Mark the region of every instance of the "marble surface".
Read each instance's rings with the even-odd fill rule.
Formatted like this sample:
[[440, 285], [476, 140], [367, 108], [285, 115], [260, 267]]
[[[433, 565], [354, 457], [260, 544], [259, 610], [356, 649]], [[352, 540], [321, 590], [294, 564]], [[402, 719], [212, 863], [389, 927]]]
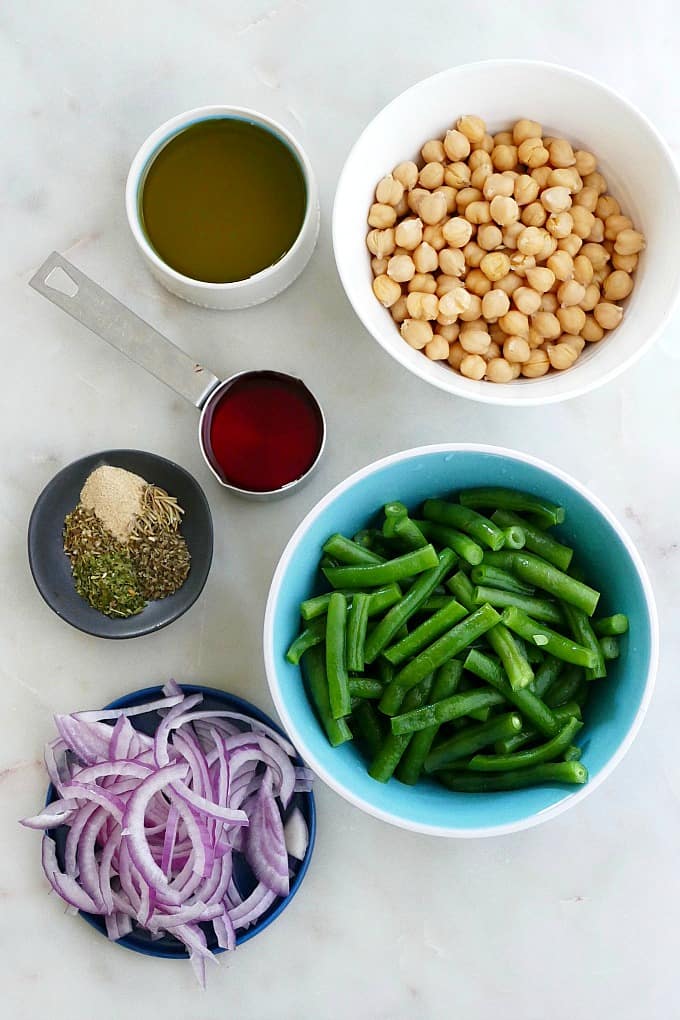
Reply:
[[[680, 320], [676, 317], [653, 352], [615, 384], [566, 405], [511, 412], [454, 400], [411, 377], [378, 348], [353, 315], [336, 276], [328, 230], [333, 188], [355, 135], [387, 100], [420, 78], [459, 61], [502, 56], [544, 57], [595, 74], [641, 107], [679, 151], [680, 89], [672, 76], [680, 40], [679, 9], [669, 1], [510, 5], [481, 0], [465, 9], [437, 0], [428, 4], [292, 1], [243, 3], [118, 0], [117, 4], [7, 0], [0, 9], [0, 66], [3, 143], [0, 149], [2, 377], [0, 748], [0, 1007], [7, 1020], [117, 1020], [122, 1017], [210, 1020], [217, 1017], [403, 1020], [461, 1015], [473, 1020], [566, 1020], [576, 1015], [665, 1020], [680, 1014], [677, 845], [680, 839], [678, 568], [680, 562], [678, 461]], [[498, 442], [550, 459], [589, 485], [626, 524], [649, 568], [661, 612], [662, 654], [656, 694], [642, 731], [617, 772], [580, 807], [537, 829], [487, 841], [444, 841], [403, 832], [363, 815], [319, 783], [319, 832], [315, 858], [301, 893], [280, 921], [212, 971], [207, 993], [197, 991], [188, 967], [126, 953], [96, 936], [49, 895], [40, 870], [38, 836], [15, 823], [38, 806], [46, 783], [40, 760], [53, 713], [99, 706], [122, 692], [170, 677], [224, 687], [272, 710], [260, 653], [263, 606], [274, 565], [297, 521], [335, 482], [376, 457], [416, 444], [448, 440]], [[322, 194], [322, 228], [318, 248], [306, 272], [288, 291], [264, 307], [221, 314], [183, 304], [155, 285], [135, 251], [124, 217], [123, 187], [129, 161], [149, 130], [176, 112], [213, 101], [253, 106], [283, 121], [299, 136], [317, 170]], [[174, 458], [195, 474], [207, 492], [216, 523], [215, 563], [205, 592], [193, 610], [162, 634], [109, 645], [71, 630], [44, 606], [29, 575], [25, 546], [27, 519], [38, 492], [59, 468], [82, 454], [115, 446], [142, 447]], [[309, 485], [283, 503], [253, 507], [219, 490], [198, 454], [195, 411], [28, 289], [27, 278], [54, 247], [219, 374], [262, 365], [301, 372], [325, 405], [330, 433], [325, 461]]]

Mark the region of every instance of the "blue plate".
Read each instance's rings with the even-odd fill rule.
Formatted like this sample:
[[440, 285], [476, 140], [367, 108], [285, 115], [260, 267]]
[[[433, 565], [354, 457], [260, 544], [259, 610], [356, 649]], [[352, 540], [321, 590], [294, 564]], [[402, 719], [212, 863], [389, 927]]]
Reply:
[[[246, 942], [268, 927], [287, 907], [297, 892], [308, 870], [315, 842], [316, 828], [316, 813], [313, 793], [295, 793], [286, 812], [286, 818], [295, 807], [299, 808], [307, 824], [309, 835], [309, 843], [303, 861], [288, 858], [294, 871], [288, 896], [277, 899], [252, 927], [237, 933], [236, 942], [237, 946]], [[202, 693], [205, 697], [200, 707], [209, 710], [225, 710], [241, 713], [269, 726], [285, 737], [283, 730], [265, 713], [249, 702], [227, 692], [200, 685], [181, 684], [184, 694]], [[145, 955], [173, 959], [188, 959], [188, 954], [183, 943], [168, 935], [153, 941], [147, 931], [136, 927], [132, 932], [118, 940], [116, 944]], [[124, 696], [105, 706], [106, 709], [131, 707], [162, 698], [162, 688], [155, 685]], [[256, 885], [256, 880], [242, 854], [234, 853], [234, 879], [241, 895], [245, 898]], [[156, 712], [132, 717], [129, 722], [138, 730], [153, 735], [160, 719]], [[62, 826], [48, 833], [55, 840], [60, 868], [64, 865], [63, 851], [68, 828]], [[102, 917], [81, 911], [79, 916], [106, 937], [106, 928]], [[215, 954], [225, 952], [218, 946], [211, 923], [202, 925], [210, 949]], [[51, 783], [47, 792], [47, 805], [58, 797]], [[295, 764], [304, 765], [302, 759], [298, 757]]]

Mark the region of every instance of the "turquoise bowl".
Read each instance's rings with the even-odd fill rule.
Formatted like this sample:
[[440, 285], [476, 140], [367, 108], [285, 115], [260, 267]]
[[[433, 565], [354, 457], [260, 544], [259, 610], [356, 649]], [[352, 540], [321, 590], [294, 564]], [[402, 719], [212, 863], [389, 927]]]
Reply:
[[[601, 784], [623, 758], [641, 724], [652, 695], [658, 659], [658, 622], [654, 598], [646, 570], [629, 536], [609, 510], [581, 484], [554, 466], [517, 451], [481, 445], [446, 444], [415, 448], [386, 457], [356, 472], [329, 492], [302, 521], [283, 552], [271, 584], [264, 623], [264, 655], [269, 686], [283, 725], [305, 760], [332, 789], [365, 812], [408, 830], [449, 837], [477, 837], [503, 834], [539, 824], [577, 804]], [[322, 544], [334, 531], [351, 535], [367, 524], [387, 501], [401, 500], [412, 508], [429, 496], [443, 496], [464, 488], [494, 484], [541, 494], [566, 508], [566, 522], [553, 533], [575, 549], [579, 560], [587, 564], [589, 577], [602, 588], [599, 613], [625, 612], [631, 621], [630, 633], [621, 640], [621, 657], [611, 665], [607, 679], [595, 683], [580, 741], [590, 781], [579, 787], [550, 785], [524, 790], [485, 794], [453, 793], [429, 780], [412, 789], [393, 779], [383, 785], [368, 777], [365, 763], [351, 742], [334, 749], [328, 743], [306, 695], [299, 668], [286, 663], [285, 651], [299, 628], [299, 603], [324, 589], [318, 570]]]

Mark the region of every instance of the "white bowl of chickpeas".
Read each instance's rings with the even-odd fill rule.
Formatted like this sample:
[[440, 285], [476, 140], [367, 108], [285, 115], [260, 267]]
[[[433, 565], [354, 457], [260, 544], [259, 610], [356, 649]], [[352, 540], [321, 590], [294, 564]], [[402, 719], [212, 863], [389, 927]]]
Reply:
[[367, 329], [390, 355], [423, 380], [452, 393], [491, 404], [532, 405], [568, 399], [609, 381], [637, 360], [661, 332], [680, 293], [680, 263], [674, 249], [680, 226], [680, 180], [668, 148], [651, 124], [627, 102], [594, 79], [564, 67], [531, 61], [500, 60], [459, 66], [422, 81], [396, 98], [375, 117], [353, 146], [340, 177], [333, 212], [333, 243], [339, 274], [352, 305]]

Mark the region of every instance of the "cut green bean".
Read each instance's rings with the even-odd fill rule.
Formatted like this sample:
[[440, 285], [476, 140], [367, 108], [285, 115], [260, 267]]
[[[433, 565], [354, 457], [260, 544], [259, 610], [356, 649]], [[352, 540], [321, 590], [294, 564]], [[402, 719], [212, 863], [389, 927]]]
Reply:
[[481, 605], [487, 603], [498, 609], [504, 609], [510, 606], [516, 606], [526, 612], [534, 618], [543, 622], [555, 624], [563, 624], [564, 618], [558, 605], [546, 599], [536, 598], [508, 591], [477, 585], [473, 591], [473, 600], [475, 605]]
[[438, 780], [449, 789], [456, 792], [476, 793], [512, 790], [547, 783], [584, 784], [588, 778], [587, 769], [580, 762], [570, 761], [544, 764], [521, 770], [492, 774], [450, 771], [437, 773]]
[[384, 727], [379, 714], [368, 700], [360, 700], [353, 712], [351, 717], [354, 727], [356, 739], [365, 750], [366, 754], [371, 758], [376, 755], [385, 738]]
[[492, 521], [468, 507], [438, 499], [430, 499], [424, 502], [423, 513], [426, 519], [464, 532], [472, 536], [476, 541], [493, 550], [501, 550], [505, 540], [503, 532]]
[[506, 771], [531, 767], [549, 762], [561, 757], [570, 745], [573, 737], [583, 726], [582, 721], [572, 717], [555, 736], [545, 743], [534, 748], [505, 755], [492, 754], [488, 755], [476, 755], [468, 762], [468, 768], [472, 771], [482, 771], [487, 772]]
[[562, 757], [565, 762], [573, 761], [577, 761], [581, 759], [582, 753], [582, 749], [576, 745], [572, 745], [567, 748]]
[[464, 507], [501, 509], [514, 511], [527, 512], [535, 515], [549, 526], [563, 523], [565, 519], [565, 512], [564, 508], [547, 500], [529, 493], [498, 487], [479, 487], [462, 491], [459, 495], [460, 502]]
[[364, 649], [368, 620], [368, 612], [371, 596], [363, 593], [356, 593], [352, 598], [351, 605], [348, 612], [346, 647], [346, 665], [349, 672], [361, 672], [364, 668]]
[[405, 596], [389, 610], [385, 617], [377, 623], [366, 639], [364, 653], [365, 661], [370, 664], [374, 662], [383, 649], [390, 643], [400, 629], [430, 596], [452, 567], [455, 561], [455, 555], [450, 549], [444, 549], [439, 555], [435, 567], [419, 576]]
[[432, 772], [445, 768], [455, 762], [468, 757], [483, 748], [520, 732], [522, 728], [522, 720], [520, 715], [513, 711], [496, 717], [477, 726], [470, 726], [433, 748], [427, 757], [424, 765], [425, 771]]
[[487, 639], [491, 647], [500, 660], [513, 690], [517, 691], [528, 686], [534, 680], [534, 674], [530, 664], [523, 654], [514, 636], [503, 623], [499, 623], [488, 632]]
[[404, 687], [414, 686], [428, 674], [439, 667], [448, 659], [456, 655], [478, 638], [500, 622], [500, 617], [491, 606], [486, 605], [480, 607], [421, 652], [396, 675], [395, 682]]
[[525, 529], [517, 524], [513, 524], [502, 528], [505, 539], [504, 547], [508, 549], [518, 550], [524, 548], [526, 541]]
[[610, 616], [602, 618], [593, 622], [593, 628], [597, 636], [617, 636], [625, 634], [628, 630], [629, 626], [628, 618], [625, 614], [619, 613]]
[[408, 548], [412, 550], [422, 548], [428, 544], [428, 540], [424, 535], [415, 522], [407, 516], [403, 516], [395, 521], [393, 529], [394, 536], [398, 539]]
[[431, 616], [396, 644], [384, 650], [383, 654], [386, 659], [396, 665], [417, 654], [455, 624], [463, 619], [467, 614], [466, 609], [452, 598], [448, 604]]
[[586, 669], [586, 679], [591, 680], [606, 677], [607, 673], [604, 654], [587, 614], [582, 610], [568, 603], [562, 602], [562, 608], [569, 628], [575, 641], [592, 651], [596, 659], [595, 666]]
[[288, 662], [294, 665], [298, 665], [305, 652], [311, 648], [323, 642], [325, 638], [326, 626], [324, 619], [314, 621], [299, 634], [291, 644], [286, 653], [286, 658]]
[[469, 564], [474, 565], [481, 563], [484, 552], [483, 548], [468, 535], [461, 531], [427, 520], [416, 520], [416, 524], [428, 540], [440, 546], [448, 547]]
[[539, 698], [544, 699], [547, 693], [560, 675], [564, 667], [564, 663], [560, 660], [552, 656], [548, 655], [536, 671], [534, 680], [531, 686], [532, 692]]
[[468, 714], [473, 709], [501, 704], [505, 699], [499, 692], [479, 689], [461, 694], [456, 694], [451, 697], [430, 705], [415, 709], [393, 717], [391, 721], [392, 734], [401, 735], [422, 730], [434, 724], [440, 725]]
[[470, 575], [471, 580], [474, 585], [486, 585], [497, 589], [530, 596], [534, 595], [536, 588], [532, 585], [528, 585], [517, 579], [515, 575], [508, 571], [487, 564], [483, 564], [472, 568]]
[[384, 562], [383, 557], [371, 550], [337, 533], [330, 537], [323, 546], [323, 551], [329, 556], [342, 563], [352, 565], [365, 565], [376, 564]]
[[[506, 754], [515, 751], [540, 737], [539, 730], [526, 724], [518, 733], [498, 741], [494, 745], [494, 751], [498, 754]], [[553, 714], [561, 726], [568, 721], [570, 717], [581, 718], [581, 707], [573, 701], [553, 710]]]
[[518, 516], [511, 511], [498, 509], [491, 516], [491, 520], [503, 529], [512, 526], [521, 527], [524, 532], [526, 549], [549, 562], [559, 569], [565, 571], [569, 568], [573, 555], [572, 549], [556, 541], [553, 537], [523, 518]]
[[574, 698], [580, 686], [583, 676], [581, 668], [572, 664], [566, 668], [561, 675], [549, 689], [545, 696], [545, 700], [551, 709], [556, 709]]
[[346, 665], [346, 643], [347, 599], [341, 592], [334, 592], [329, 602], [326, 624], [326, 666], [331, 712], [334, 718], [338, 719], [350, 714], [351, 708], [348, 676]]
[[532, 643], [558, 658], [580, 666], [595, 667], [597, 663], [597, 656], [593, 651], [562, 635], [533, 619], [516, 607], [509, 607], [502, 613], [502, 621], [511, 630], [527, 641]]
[[[408, 785], [414, 785], [418, 780], [435, 738], [439, 730], [440, 726], [436, 723], [413, 734], [411, 739], [396, 771], [397, 778], [402, 782]], [[462, 663], [454, 659], [444, 664], [436, 673], [429, 699], [430, 704], [434, 703], [453, 696], [458, 686], [462, 673]]]
[[417, 612], [420, 614], [437, 612], [456, 600], [451, 595], [438, 595], [436, 594], [429, 597], [422, 605]]
[[483, 558], [483, 563], [489, 566], [504, 570], [509, 572], [513, 570], [514, 560], [517, 550], [508, 550], [504, 549], [499, 551], [485, 550]]
[[437, 567], [439, 561], [433, 546], [429, 545], [382, 563], [364, 565], [324, 568], [324, 574], [331, 585], [337, 589], [342, 588], [361, 589], [380, 586], [411, 577]]
[[[411, 733], [396, 734], [392, 731], [388, 733], [373, 759], [368, 769], [369, 776], [380, 782], [387, 782], [393, 774], [411, 739]], [[427, 703], [434, 679], [430, 676], [425, 678], [415, 687], [409, 691], [405, 699], [405, 706], [411, 711], [418, 711], [421, 706]]]
[[[461, 725], [469, 725], [468, 720], [473, 720], [477, 722], [487, 722], [491, 712], [491, 707], [487, 705], [480, 708], [471, 709], [466, 718], [460, 719]], [[474, 683], [473, 679], [469, 673], [463, 672], [458, 688], [459, 693], [467, 692], [473, 689], [479, 689], [479, 685]], [[462, 666], [462, 660], [453, 660], [460, 661]]]
[[513, 553], [513, 571], [519, 578], [544, 590], [564, 601], [580, 608], [590, 616], [595, 612], [600, 595], [597, 591], [538, 557], [523, 551]]
[[599, 643], [600, 649], [605, 660], [614, 660], [618, 658], [620, 653], [620, 648], [618, 640], [615, 636], [604, 636], [599, 639]]
[[352, 733], [345, 718], [334, 719], [331, 712], [324, 651], [320, 645], [307, 651], [304, 657], [303, 663], [309, 692], [320, 721], [325, 731], [330, 744], [334, 747], [352, 739]]
[[471, 612], [475, 609], [474, 596], [474, 588], [470, 580], [464, 572], [458, 570], [445, 584], [454, 595], [458, 602]]
[[381, 697], [383, 690], [383, 686], [379, 681], [365, 677], [354, 677], [349, 679], [349, 692], [351, 697], [369, 700], [377, 700]]
[[544, 657], [544, 652], [538, 647], [526, 642], [519, 636], [515, 634], [515, 640], [523, 655], [532, 666], [542, 664]]
[[501, 666], [493, 659], [476, 650], [470, 650], [464, 662], [464, 668], [478, 676], [503, 696], [505, 700], [516, 706], [525, 718], [545, 735], [552, 738], [560, 726], [550, 708], [528, 687], [517, 690], [513, 690]]

